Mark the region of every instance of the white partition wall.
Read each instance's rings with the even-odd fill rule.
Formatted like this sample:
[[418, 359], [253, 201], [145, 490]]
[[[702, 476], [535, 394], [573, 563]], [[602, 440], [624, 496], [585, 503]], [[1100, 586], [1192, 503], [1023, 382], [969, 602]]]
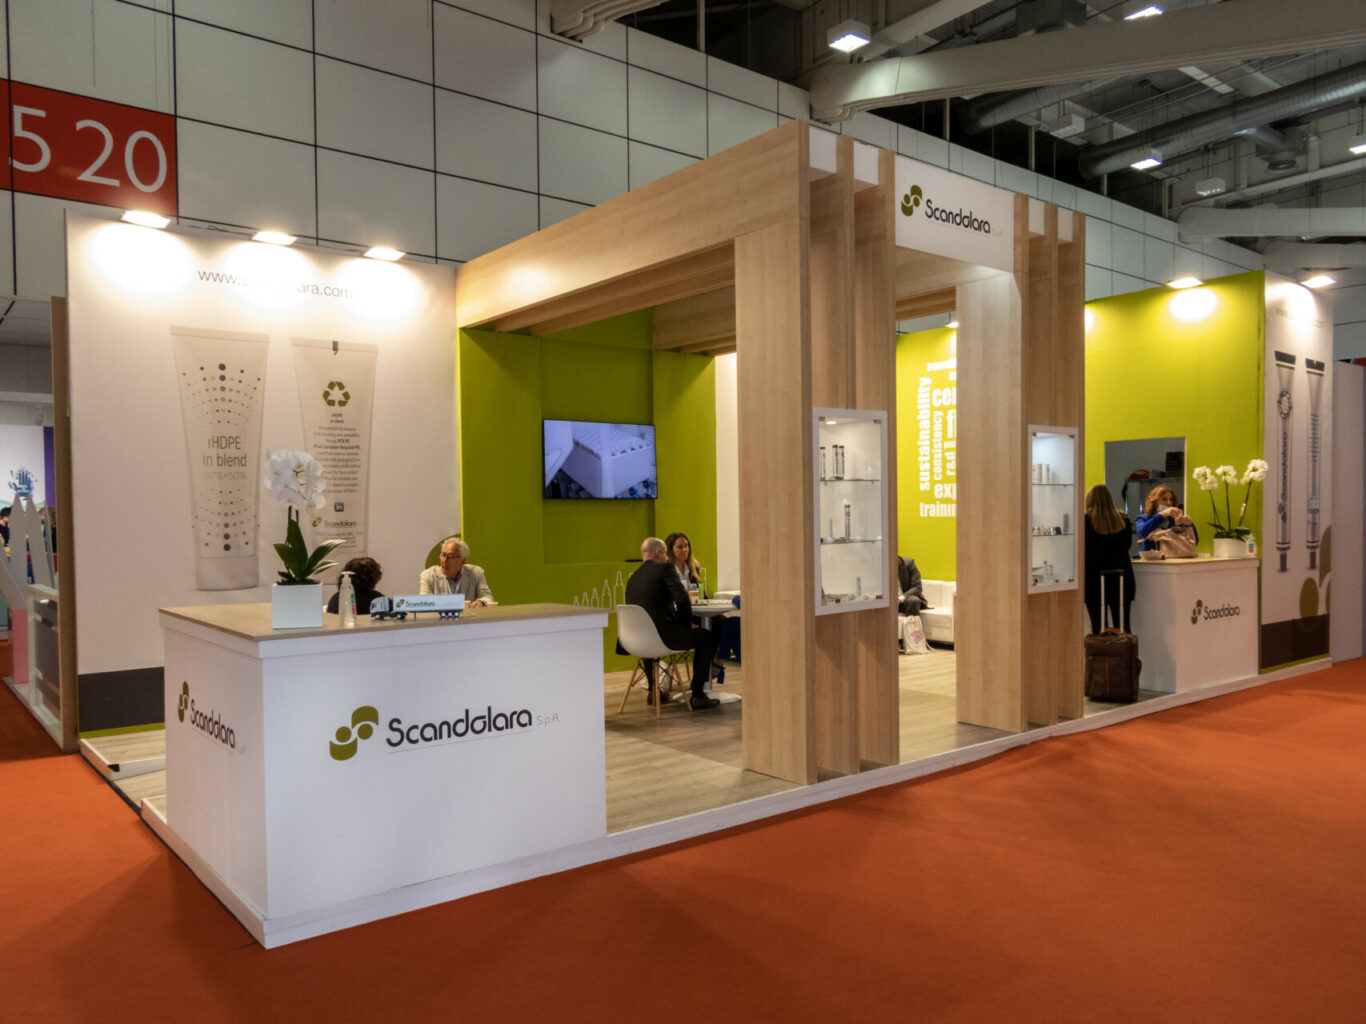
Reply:
[[1363, 510], [1366, 506], [1366, 367], [1338, 362], [1333, 369], [1333, 438], [1332, 473], [1334, 488], [1332, 511], [1333, 533], [1332, 559], [1337, 568], [1332, 581], [1332, 617], [1330, 623], [1330, 651], [1333, 662], [1348, 660], [1366, 655], [1363, 639], [1366, 634], [1366, 625], [1363, 621]]

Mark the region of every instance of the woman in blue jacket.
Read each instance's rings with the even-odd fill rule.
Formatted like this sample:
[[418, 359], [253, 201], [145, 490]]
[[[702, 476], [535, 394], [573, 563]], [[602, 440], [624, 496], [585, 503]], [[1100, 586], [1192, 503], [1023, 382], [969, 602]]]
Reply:
[[1170, 529], [1180, 525], [1190, 524], [1193, 542], [1198, 544], [1198, 532], [1191, 521], [1180, 508], [1175, 493], [1167, 486], [1158, 486], [1149, 493], [1144, 506], [1144, 513], [1137, 516], [1136, 527], [1140, 551], [1159, 551], [1159, 543], [1150, 537], [1153, 532], [1160, 529]]

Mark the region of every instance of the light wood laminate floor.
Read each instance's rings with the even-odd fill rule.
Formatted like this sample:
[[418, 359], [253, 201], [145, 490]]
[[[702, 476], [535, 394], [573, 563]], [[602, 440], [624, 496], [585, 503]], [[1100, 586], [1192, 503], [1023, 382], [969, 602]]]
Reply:
[[[604, 676], [604, 699], [608, 833], [615, 833], [796, 788], [795, 784], [743, 770], [741, 727], [743, 700], [702, 712], [689, 712], [680, 699], [665, 705], [657, 720], [638, 683], [622, 713], [617, 713], [630, 673], [614, 671]], [[952, 649], [934, 648], [929, 655], [899, 657], [901, 761], [905, 764], [1007, 735], [1001, 731], [957, 722], [955, 657]], [[127, 756], [135, 751], [150, 758], [163, 757], [164, 732], [158, 731], [127, 737], [106, 737], [87, 741], [108, 760], [133, 770]], [[165, 771], [156, 770], [113, 780], [115, 787], [135, 807], [145, 798], [165, 812]], [[725, 684], [716, 692], [743, 696], [743, 666], [729, 662]], [[1087, 701], [1086, 715], [1102, 714], [1116, 706]], [[1162, 695], [1153, 691], [1142, 691], [1140, 701]]]

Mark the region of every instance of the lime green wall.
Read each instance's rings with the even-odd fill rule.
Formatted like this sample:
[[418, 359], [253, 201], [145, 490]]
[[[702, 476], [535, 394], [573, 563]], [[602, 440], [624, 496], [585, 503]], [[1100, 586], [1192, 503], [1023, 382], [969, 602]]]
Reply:
[[[575, 597], [613, 584], [619, 571], [624, 581], [637, 566], [641, 539], [678, 530], [689, 533], [696, 557], [716, 578], [715, 376], [711, 358], [653, 351], [650, 312], [644, 311], [544, 338], [480, 331], [462, 331], [459, 338], [458, 379], [460, 428], [462, 533], [471, 547], [471, 560], [485, 569], [495, 595], [501, 603], [572, 602]], [[547, 500], [543, 498], [542, 420], [548, 418], [655, 424], [660, 496], [654, 500]], [[609, 627], [604, 643], [609, 669], [630, 665], [612, 652], [615, 636]]]
[[[1201, 319], [1185, 323], [1173, 313], [1173, 303], [1189, 302], [1188, 293], [1157, 288], [1087, 303], [1086, 363], [1085, 486], [1104, 482], [1105, 442], [1184, 434], [1186, 438], [1186, 508], [1200, 529], [1200, 550], [1211, 551], [1210, 498], [1190, 478], [1194, 466], [1231, 464], [1241, 473], [1251, 458], [1263, 458], [1264, 279], [1260, 271], [1212, 280], [1201, 288], [1215, 297], [1212, 311]], [[1261, 520], [1262, 486], [1254, 486], [1245, 522], [1255, 530]]]
[[[932, 472], [922, 478], [919, 455], [922, 404], [927, 415], [936, 411], [930, 401], [921, 399], [922, 378], [932, 392], [956, 386], [956, 370], [945, 368], [929, 370], [928, 365], [948, 362], [956, 357], [956, 330], [942, 328], [900, 336], [896, 349], [898, 554], [915, 559], [924, 579], [956, 580], [956, 516], [931, 516], [922, 514], [922, 504], [956, 505], [956, 498], [934, 493], [935, 483], [956, 485], [956, 472], [950, 474], [947, 462], [942, 480], [934, 481]], [[951, 450], [956, 458], [956, 439], [948, 437], [948, 410], [956, 411], [956, 404], [937, 407], [944, 413], [945, 442], [955, 444]]]

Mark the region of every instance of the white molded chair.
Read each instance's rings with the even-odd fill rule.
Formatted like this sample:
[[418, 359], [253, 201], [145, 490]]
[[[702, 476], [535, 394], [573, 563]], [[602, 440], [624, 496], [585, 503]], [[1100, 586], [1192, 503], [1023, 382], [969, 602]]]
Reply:
[[[623, 649], [637, 660], [618, 712], [624, 711], [630, 693], [638, 679], [643, 679], [648, 693], [649, 679], [643, 664], [644, 660], [656, 660], [656, 689], [668, 693], [674, 682], [682, 683], [677, 672], [678, 661], [689, 652], [672, 649], [663, 642], [653, 621], [645, 609], [637, 605], [622, 604], [616, 606], [618, 642]], [[662, 704], [656, 692], [655, 708], [658, 719]]]

